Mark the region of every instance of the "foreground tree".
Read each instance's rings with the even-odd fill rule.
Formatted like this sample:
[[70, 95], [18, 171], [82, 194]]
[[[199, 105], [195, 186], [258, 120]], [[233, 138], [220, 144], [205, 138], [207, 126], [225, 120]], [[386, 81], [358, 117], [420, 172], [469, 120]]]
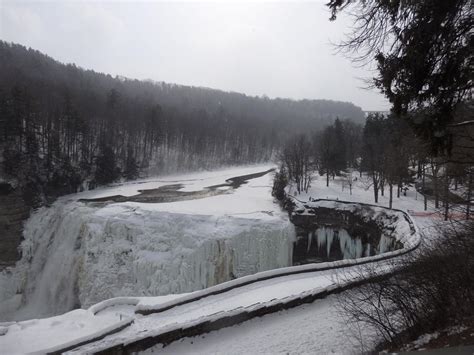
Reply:
[[[430, 142], [434, 152], [450, 152], [452, 145], [452, 134], [449, 129], [454, 120], [456, 108], [463, 102], [472, 98], [473, 85], [472, 74], [473, 51], [472, 30], [474, 22], [470, 0], [397, 0], [393, 1], [377, 0], [330, 0], [328, 4], [334, 20], [339, 12], [349, 7], [355, 18], [354, 31], [341, 46], [341, 49], [355, 55], [355, 60], [366, 61], [376, 60], [379, 75], [372, 81], [386, 96], [390, 101], [396, 114], [409, 120], [418, 133]], [[418, 112], [416, 121], [413, 112]]]
[[[472, 78], [473, 48], [472, 30], [474, 23], [471, 0], [330, 0], [328, 4], [334, 20], [339, 12], [350, 7], [355, 18], [354, 31], [340, 48], [355, 56], [354, 60], [364, 62], [375, 60], [379, 72], [372, 82], [392, 102], [392, 113], [410, 123], [418, 136], [430, 147], [431, 170], [436, 202], [439, 206], [439, 182], [444, 189], [445, 220], [448, 216], [450, 195], [449, 187], [452, 164], [462, 164], [468, 172], [474, 163], [474, 141], [472, 112], [473, 82]], [[354, 321], [372, 324], [385, 339], [393, 344], [403, 344], [424, 333], [440, 330], [447, 325], [468, 319], [472, 327], [472, 307], [465, 308], [465, 304], [473, 304], [473, 266], [472, 223], [460, 224], [456, 223], [454, 232], [442, 231], [443, 238], [437, 238], [433, 246], [423, 250], [423, 254], [404, 265], [396, 265], [396, 272], [390, 277], [375, 278], [368, 284], [357, 288], [342, 300], [343, 307]], [[423, 186], [425, 190], [426, 161], [423, 156], [422, 172]], [[467, 216], [469, 216], [471, 193], [468, 186]], [[467, 118], [458, 112], [466, 106]], [[437, 181], [442, 172], [443, 181]]]
[[381, 275], [379, 267], [370, 264], [360, 270], [360, 275], [370, 281], [361, 286], [353, 288], [341, 297], [339, 305], [350, 322], [360, 322], [370, 325], [387, 344], [381, 344], [380, 351], [388, 346], [402, 346], [419, 336], [450, 325], [472, 324], [474, 293], [474, 240], [472, 236], [474, 232], [474, 226], [472, 222], [456, 223], [444, 226], [443, 236], [426, 246], [423, 252], [413, 253], [405, 258], [393, 259], [388, 263], [398, 272]]

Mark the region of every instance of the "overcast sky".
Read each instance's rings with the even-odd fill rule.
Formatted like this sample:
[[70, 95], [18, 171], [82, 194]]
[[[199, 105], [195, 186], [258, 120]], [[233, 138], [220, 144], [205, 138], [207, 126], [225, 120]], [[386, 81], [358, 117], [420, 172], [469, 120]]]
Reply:
[[338, 42], [350, 28], [350, 19], [341, 17], [333, 23], [328, 20], [329, 14], [324, 5], [325, 1], [300, 2], [238, 1], [201, 2], [197, 1], [178, 2], [174, 1], [44, 1], [0, 0], [0, 38], [37, 49], [62, 62], [73, 63], [88, 69], [127, 77], [214, 88], [245, 93], [251, 95], [266, 95], [270, 97], [283, 97], [350, 101], [366, 110], [386, 110], [390, 104], [375, 90], [364, 90], [365, 83], [360, 79], [374, 76], [369, 70], [354, 67], [348, 59], [335, 52], [332, 42]]

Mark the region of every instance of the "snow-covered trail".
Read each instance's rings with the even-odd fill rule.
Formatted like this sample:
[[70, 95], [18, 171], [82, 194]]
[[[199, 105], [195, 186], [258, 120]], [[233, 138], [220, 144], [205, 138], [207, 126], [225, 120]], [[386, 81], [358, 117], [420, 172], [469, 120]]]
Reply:
[[[136, 315], [133, 323], [123, 330], [104, 339], [75, 349], [70, 353], [84, 353], [100, 351], [122, 344], [127, 344], [177, 329], [209, 321], [214, 321], [220, 318], [243, 312], [248, 312], [280, 303], [285, 303], [293, 300], [334, 290], [359, 280], [364, 273], [364, 268], [359, 266], [280, 277], [244, 286], [216, 295], [209, 296], [187, 304], [178, 306], [162, 312], [146, 316]], [[381, 262], [378, 266], [378, 272], [385, 273], [390, 270], [390, 263]], [[113, 307], [104, 310], [105, 314], [116, 312]], [[150, 303], [145, 298], [143, 302]]]
[[262, 317], [252, 319], [241, 324], [193, 337], [183, 338], [163, 348], [161, 344], [142, 352], [142, 354], [174, 355], [181, 354], [205, 355], [224, 354], [228, 355], [269, 354], [299, 355], [304, 354], [320, 355], [337, 354], [359, 354], [368, 352], [377, 341], [375, 330], [368, 327], [361, 328], [348, 326], [347, 319], [339, 312], [337, 297], [345, 297], [344, 293], [337, 295], [332, 295], [312, 303], [266, 315]]
[[[173, 330], [187, 327], [208, 321], [214, 321], [221, 318], [293, 301], [309, 296], [324, 295], [338, 288], [354, 282], [362, 276], [365, 269], [359, 265], [352, 267], [284, 276], [258, 282], [243, 286], [215, 295], [208, 296], [193, 302], [177, 306], [162, 312], [145, 316], [134, 313], [138, 306], [157, 306], [189, 295], [173, 295], [154, 297], [133, 297], [107, 300], [94, 306], [87, 310], [75, 310], [56, 317], [19, 322], [10, 325], [7, 333], [0, 337], [0, 349], [10, 354], [20, 354], [33, 352], [44, 353], [56, 351], [76, 345], [84, 341], [90, 343], [76, 348], [70, 353], [92, 353], [121, 344], [125, 344]], [[107, 331], [122, 327], [126, 328], [99, 341], [91, 340]], [[380, 262], [377, 268], [379, 273], [386, 273], [390, 268], [390, 263]]]

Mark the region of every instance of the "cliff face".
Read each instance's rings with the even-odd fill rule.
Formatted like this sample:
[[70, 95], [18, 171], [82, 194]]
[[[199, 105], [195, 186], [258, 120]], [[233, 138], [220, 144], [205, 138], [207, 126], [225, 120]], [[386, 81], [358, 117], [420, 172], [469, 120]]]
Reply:
[[0, 182], [0, 270], [8, 266], [14, 265], [16, 261], [20, 259], [20, 254], [18, 248], [22, 238], [23, 224], [29, 216], [30, 209], [26, 204], [22, 196], [20, 189], [15, 189], [9, 184], [4, 182]]

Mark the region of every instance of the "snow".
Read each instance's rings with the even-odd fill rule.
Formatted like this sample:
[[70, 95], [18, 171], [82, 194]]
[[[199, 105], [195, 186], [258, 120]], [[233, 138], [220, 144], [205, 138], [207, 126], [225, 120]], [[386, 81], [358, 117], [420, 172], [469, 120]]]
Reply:
[[158, 178], [151, 178], [124, 183], [111, 185], [107, 187], [67, 196], [74, 200], [80, 198], [84, 199], [101, 198], [117, 195], [128, 196], [132, 196], [140, 194], [139, 190], [155, 189], [166, 185], [175, 184], [183, 184], [184, 186], [178, 191], [198, 191], [207, 187], [224, 183], [226, 180], [234, 177], [260, 172], [275, 168], [274, 164], [261, 164], [257, 165], [241, 166], [209, 171], [202, 171], [176, 175], [170, 175]]
[[[359, 262], [378, 262], [378, 272], [387, 272], [391, 267], [381, 259], [390, 256], [397, 256], [416, 247], [419, 242], [417, 230], [413, 231], [400, 211], [393, 226], [404, 243], [404, 249], [360, 259], [348, 259], [335, 262], [288, 267], [294, 233], [286, 215], [271, 199], [271, 173], [255, 179], [228, 193], [201, 199], [158, 204], [127, 202], [102, 205], [87, 205], [77, 200], [121, 194], [129, 197], [145, 187], [154, 188], [171, 183], [182, 183], [190, 192], [221, 183], [222, 179], [267, 170], [268, 166], [223, 172], [219, 179], [212, 173], [201, 173], [163, 179], [148, 180], [132, 186], [118, 185], [101, 190], [72, 195], [60, 199], [50, 208], [36, 212], [26, 226], [23, 258], [16, 267], [0, 274], [0, 309], [7, 319], [9, 310], [24, 306], [19, 312], [9, 314], [17, 319], [44, 311], [45, 315], [64, 311], [78, 303], [90, 309], [75, 310], [56, 317], [26, 321], [26, 327], [20, 322], [2, 326], [7, 333], [0, 337], [0, 345], [17, 352], [44, 351], [95, 337], [133, 318], [133, 323], [122, 330], [103, 339], [79, 348], [75, 352], [90, 352], [199, 323], [272, 305], [284, 303], [309, 295], [315, 295], [338, 288], [360, 276]], [[182, 348], [184, 352], [206, 352], [210, 349], [227, 353], [256, 353], [259, 345], [263, 352], [348, 352], [350, 342], [342, 336], [344, 326], [335, 315], [333, 297], [210, 334], [197, 349]], [[352, 193], [338, 191], [338, 184], [327, 190], [321, 180], [316, 180], [308, 194], [298, 196], [299, 200], [330, 197], [347, 200], [371, 202], [372, 194], [356, 184]], [[422, 200], [414, 202], [412, 196], [395, 199], [394, 206], [401, 209], [419, 209]], [[306, 202], [308, 206], [325, 205], [340, 208], [354, 209], [357, 205], [331, 201]], [[363, 253], [359, 245], [348, 245], [348, 238], [340, 238], [347, 252], [357, 256]], [[369, 219], [388, 213], [382, 208], [364, 210]], [[146, 316], [134, 312], [138, 310], [162, 310], [171, 306], [175, 307]], [[18, 345], [19, 339], [28, 339], [28, 345]], [[254, 333], [254, 340], [248, 340], [248, 334]], [[308, 212], [305, 206], [300, 206], [304, 214]], [[326, 242], [329, 236], [320, 231]], [[75, 327], [81, 328], [80, 332], [71, 331]]]
[[[308, 193], [297, 194], [293, 187], [288, 188], [286, 191], [300, 201], [306, 203], [311, 199], [330, 199], [364, 203], [385, 207], [389, 207], [389, 198], [388, 189], [386, 187], [385, 196], [379, 195], [379, 202], [375, 204], [374, 199], [373, 191], [369, 177], [365, 175], [361, 177], [357, 176], [357, 180], [353, 181], [352, 192], [351, 194], [345, 177], [336, 177], [334, 180], [330, 179], [329, 187], [326, 187], [326, 177], [315, 174]], [[394, 189], [393, 204], [393, 208], [407, 212], [411, 216], [420, 232], [427, 238], [437, 235], [433, 232], [434, 224], [440, 222], [433, 218], [433, 214], [423, 215], [417, 215], [424, 211], [424, 203], [423, 196], [416, 191], [412, 186], [406, 193], [406, 197], [402, 193], [399, 199], [396, 195], [396, 189]], [[428, 200], [428, 212], [435, 212], [436, 210], [432, 201]]]
[[[174, 330], [205, 322], [217, 320], [221, 318], [239, 314], [281, 303], [286, 303], [310, 295], [316, 295], [339, 288], [353, 281], [360, 276], [361, 270], [358, 266], [350, 269], [329, 270], [302, 274], [284, 276], [255, 283], [236, 288], [217, 295], [213, 295], [157, 313], [146, 316], [137, 315], [133, 323], [121, 332], [111, 335], [100, 341], [77, 348], [70, 353], [80, 353], [104, 350], [110, 346], [128, 343]], [[390, 264], [381, 264], [377, 271], [381, 273], [387, 272]]]
[[[285, 302], [311, 294], [317, 294], [341, 285], [357, 275], [355, 269], [353, 277], [346, 269], [337, 275], [332, 270], [285, 276], [256, 283], [230, 290], [224, 293], [203, 298], [197, 301], [145, 317], [135, 313], [136, 307], [151, 305], [156, 307], [187, 295], [174, 295], [146, 298], [118, 298], [105, 301], [93, 306], [87, 310], [75, 310], [56, 317], [14, 323], [9, 325], [6, 335], [0, 337], [0, 347], [21, 353], [32, 351], [44, 352], [79, 343], [85, 339], [92, 339], [108, 331], [129, 323], [133, 318], [133, 323], [120, 332], [108, 336], [103, 340], [96, 341], [91, 348], [88, 344], [78, 349], [81, 353], [99, 349], [125, 341], [130, 341], [157, 334], [174, 329], [238, 313], [281, 302]], [[18, 339], [29, 339], [29, 341], [18, 344]], [[380, 272], [386, 271], [381, 267]]]
[[413, 341], [404, 345], [401, 350], [406, 351], [419, 351], [424, 350], [424, 346], [428, 345], [434, 340], [440, 338], [448, 338], [454, 335], [458, 335], [469, 329], [469, 326], [458, 324], [459, 325], [450, 326], [435, 332], [423, 334]]
[[[372, 328], [365, 327], [360, 334], [357, 329], [348, 329], [346, 319], [337, 311], [337, 296], [330, 296], [325, 299], [289, 310], [282, 311], [262, 317], [253, 319], [239, 325], [190, 338], [184, 338], [164, 348], [160, 344], [143, 352], [143, 354], [258, 354], [356, 354], [373, 347], [375, 332]], [[364, 337], [364, 348], [358, 340], [359, 336]]]
[[[386, 187], [385, 196], [379, 195], [379, 203], [374, 203], [374, 198], [373, 191], [369, 177], [365, 175], [361, 177], [357, 176], [357, 180], [353, 181], [352, 194], [351, 194], [344, 177], [336, 177], [334, 180], [330, 179], [329, 187], [326, 187], [326, 177], [317, 175], [313, 178], [309, 192], [296, 195], [293, 188], [289, 188], [289, 193], [296, 196], [297, 199], [303, 201], [309, 201], [309, 198], [316, 199], [331, 199], [372, 204], [388, 207], [389, 203], [388, 189]], [[423, 196], [416, 192], [413, 188], [407, 191], [407, 197], [402, 194], [398, 199], [394, 190], [393, 203], [393, 208], [407, 211], [408, 209], [419, 210], [423, 210]]]
[[131, 297], [125, 297], [109, 299], [99, 303], [87, 309], [77, 309], [58, 316], [41, 319], [33, 319], [25, 321], [16, 322], [0, 323], [0, 328], [5, 329], [6, 333], [0, 336], [0, 346], [1, 352], [6, 354], [43, 353], [53, 352], [84, 341], [91, 340], [129, 325], [134, 319], [134, 313], [135, 305], [142, 302], [152, 302], [156, 304], [170, 300], [180, 295], [163, 296], [143, 298]]
[[2, 353], [7, 354], [18, 354], [36, 352], [36, 353], [53, 351], [57, 348], [61, 348], [65, 347], [72, 342], [76, 344], [82, 341], [94, 338], [130, 323], [132, 320], [130, 317], [122, 316], [118, 313], [109, 313], [99, 316], [95, 316], [89, 310], [78, 309], [62, 315], [45, 319], [34, 319], [15, 323], [8, 326], [8, 332], [4, 335], [0, 336], [0, 348]]

